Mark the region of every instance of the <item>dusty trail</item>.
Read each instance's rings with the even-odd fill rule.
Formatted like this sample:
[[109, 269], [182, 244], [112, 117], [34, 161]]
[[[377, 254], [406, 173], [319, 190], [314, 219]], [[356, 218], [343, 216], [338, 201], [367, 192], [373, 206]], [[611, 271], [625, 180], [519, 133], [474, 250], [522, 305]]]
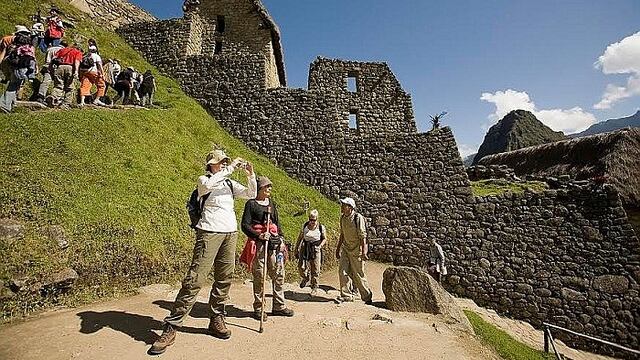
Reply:
[[[295, 285], [288, 285], [286, 293], [288, 304], [297, 314], [292, 318], [269, 317], [263, 335], [257, 332], [259, 322], [250, 317], [252, 296], [250, 282], [233, 284], [231, 295], [234, 306], [229, 310], [228, 324], [233, 333], [230, 340], [219, 340], [206, 334], [208, 322], [206, 306], [208, 291], [203, 290], [191, 314], [178, 333], [176, 341], [160, 358], [167, 359], [195, 359], [210, 358], [225, 359], [272, 358], [283, 356], [294, 359], [497, 359], [496, 355], [482, 345], [471, 335], [446, 324], [437, 316], [422, 314], [394, 313], [381, 308], [384, 298], [381, 288], [384, 265], [368, 262], [367, 273], [374, 290], [374, 306], [368, 306], [361, 302], [337, 304], [332, 301], [337, 295], [337, 275], [334, 270], [322, 275], [321, 284], [326, 284], [317, 298], [309, 299], [309, 288], [300, 289]], [[167, 285], [154, 285], [145, 288], [136, 296], [84, 307], [51, 312], [26, 322], [0, 327], [0, 359], [140, 359], [151, 358], [146, 353], [150, 345], [157, 337], [162, 327], [161, 319], [166, 315], [177, 291]], [[376, 314], [394, 321], [372, 320]]]

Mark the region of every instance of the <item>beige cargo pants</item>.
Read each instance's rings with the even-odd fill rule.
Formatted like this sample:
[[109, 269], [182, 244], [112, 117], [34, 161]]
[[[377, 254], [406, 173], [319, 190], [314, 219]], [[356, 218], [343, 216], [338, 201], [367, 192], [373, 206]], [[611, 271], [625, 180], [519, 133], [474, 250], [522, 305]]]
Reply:
[[174, 326], [180, 326], [191, 310], [196, 301], [197, 296], [202, 287], [214, 281], [209, 298], [209, 304], [211, 316], [225, 314], [224, 306], [229, 302], [229, 295], [235, 264], [235, 255], [237, 236], [237, 232], [229, 233], [220, 233], [208, 232], [198, 229], [191, 263], [175, 301], [173, 312], [163, 320]]
[[353, 287], [352, 282], [358, 290], [363, 301], [370, 301], [372, 298], [372, 293], [369, 287], [364, 270], [364, 262], [359, 253], [350, 253], [343, 247], [341, 250], [339, 262], [339, 276], [341, 297], [346, 298], [354, 298], [351, 290]]
[[[276, 264], [276, 251], [271, 250], [268, 254], [267, 261], [267, 275], [271, 278], [273, 299], [272, 310], [282, 310], [286, 307], [283, 286], [285, 273], [284, 264]], [[255, 311], [262, 311], [262, 299], [261, 295], [264, 284], [263, 285], [264, 252], [265, 246], [264, 246], [258, 242], [257, 254], [252, 264], [253, 286], [254, 299], [253, 306]]]

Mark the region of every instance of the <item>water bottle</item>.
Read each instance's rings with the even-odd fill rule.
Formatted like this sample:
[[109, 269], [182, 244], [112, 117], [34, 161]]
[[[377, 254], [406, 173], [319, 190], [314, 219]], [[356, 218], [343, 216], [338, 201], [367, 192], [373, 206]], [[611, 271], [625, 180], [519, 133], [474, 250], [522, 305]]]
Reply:
[[278, 250], [276, 257], [276, 272], [278, 276], [283, 275], [284, 269], [284, 256], [283, 252], [279, 251]]

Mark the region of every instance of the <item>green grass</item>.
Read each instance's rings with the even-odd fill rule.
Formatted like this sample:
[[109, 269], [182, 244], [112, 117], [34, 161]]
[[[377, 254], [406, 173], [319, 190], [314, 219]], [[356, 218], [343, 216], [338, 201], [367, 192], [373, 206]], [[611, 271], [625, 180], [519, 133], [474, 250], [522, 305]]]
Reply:
[[465, 314], [471, 323], [475, 333], [481, 340], [481, 341], [494, 349], [503, 359], [510, 360], [527, 360], [550, 359], [555, 357], [551, 354], [545, 354], [544, 352], [536, 350], [514, 339], [504, 331], [487, 322], [474, 312], [469, 310], [464, 310]]
[[486, 196], [493, 196], [502, 194], [506, 192], [518, 193], [522, 193], [527, 190], [538, 192], [542, 192], [549, 187], [543, 182], [533, 181], [518, 183], [505, 180], [497, 180], [489, 179], [485, 180], [475, 181], [471, 182], [472, 190], [474, 195], [483, 197]]
[[[214, 143], [225, 148], [232, 157], [240, 156], [254, 163], [257, 174], [269, 176], [274, 183], [274, 199], [278, 203], [282, 226], [289, 241], [294, 242], [306, 216], [296, 216], [306, 198], [320, 212], [321, 220], [330, 231], [330, 242], [335, 246], [340, 207], [313, 189], [294, 180], [231, 136], [196, 102], [185, 95], [173, 79], [156, 75], [158, 86], [157, 101], [161, 108], [120, 111], [105, 109], [29, 112], [21, 111], [0, 117], [0, 217], [23, 221], [27, 229], [24, 239], [11, 243], [0, 241], [0, 282], [4, 283], [13, 278], [26, 277], [33, 285], [65, 267], [73, 267], [81, 277], [71, 292], [60, 296], [23, 292], [11, 299], [0, 302], [3, 321], [57, 304], [73, 305], [120, 294], [127, 294], [139, 286], [156, 282], [175, 282], [182, 278], [190, 261], [194, 235], [188, 226], [185, 204], [198, 176], [203, 173], [204, 157]], [[103, 58], [118, 57], [125, 66], [132, 65], [141, 70], [151, 69], [157, 75], [157, 71], [115, 34], [95, 25], [63, 1], [55, 1], [57, 5], [75, 19], [77, 27], [66, 36], [80, 40], [91, 37], [97, 38]], [[4, 1], [0, 25], [2, 33], [9, 33], [15, 24], [31, 25], [26, 18], [35, 11], [40, 1]], [[46, 225], [62, 225], [70, 245], [65, 251], [45, 235]], [[288, 267], [289, 278], [298, 277], [291, 261]], [[246, 184], [246, 177], [238, 173], [233, 178]], [[238, 201], [235, 211], [240, 215], [244, 204]], [[239, 236], [239, 250], [244, 242], [244, 236]], [[238, 276], [247, 275], [238, 269]]]

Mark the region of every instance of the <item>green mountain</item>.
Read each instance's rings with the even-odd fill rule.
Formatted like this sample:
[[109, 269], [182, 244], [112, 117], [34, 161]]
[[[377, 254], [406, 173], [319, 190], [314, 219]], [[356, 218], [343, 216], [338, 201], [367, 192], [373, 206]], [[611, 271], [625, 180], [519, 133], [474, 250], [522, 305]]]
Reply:
[[[203, 173], [204, 157], [214, 143], [226, 149], [231, 156], [240, 156], [254, 163], [258, 174], [269, 176], [274, 183], [274, 197], [279, 206], [282, 226], [288, 240], [294, 242], [300, 228], [305, 221], [303, 207], [305, 200], [320, 211], [321, 220], [328, 228], [334, 245], [339, 213], [338, 204], [324, 197], [317, 191], [294, 180], [231, 136], [195, 101], [186, 96], [174, 80], [161, 75], [117, 35], [97, 25], [65, 1], [54, 1], [69, 17], [73, 17], [76, 27], [65, 35], [84, 44], [89, 37], [97, 39], [103, 58], [118, 58], [124, 65], [155, 72], [158, 88], [156, 108], [129, 110], [95, 109], [53, 110], [0, 115], [0, 223], [10, 221], [23, 227], [22, 235], [12, 238], [0, 235], [0, 305], [4, 321], [53, 304], [75, 304], [128, 292], [140, 286], [155, 282], [173, 282], [181, 279], [191, 258], [194, 235], [188, 224], [185, 203], [195, 184], [197, 177]], [[29, 16], [45, 6], [35, 0], [3, 1], [0, 31], [5, 34], [12, 32], [15, 24], [30, 25]], [[70, 292], [47, 291], [43, 286], [58, 272], [68, 268], [76, 270], [79, 277]], [[58, 245], [60, 233], [69, 244], [65, 250]], [[289, 262], [289, 276], [295, 276], [293, 262]], [[246, 183], [245, 175], [236, 175], [235, 179]], [[244, 244], [244, 236], [239, 235], [239, 249]], [[236, 210], [240, 216], [243, 204], [238, 203]]]
[[573, 138], [586, 136], [613, 131], [624, 128], [629, 127], [640, 127], [640, 109], [635, 114], [627, 117], [619, 118], [615, 119], [611, 119], [597, 123], [591, 126], [587, 129], [582, 132], [569, 135], [569, 137]]
[[473, 165], [477, 164], [482, 157], [493, 154], [515, 150], [522, 148], [566, 139], [566, 136], [561, 132], [555, 132], [538, 120], [531, 112], [523, 110], [514, 110], [509, 113], [496, 124], [489, 129], [473, 161]]

